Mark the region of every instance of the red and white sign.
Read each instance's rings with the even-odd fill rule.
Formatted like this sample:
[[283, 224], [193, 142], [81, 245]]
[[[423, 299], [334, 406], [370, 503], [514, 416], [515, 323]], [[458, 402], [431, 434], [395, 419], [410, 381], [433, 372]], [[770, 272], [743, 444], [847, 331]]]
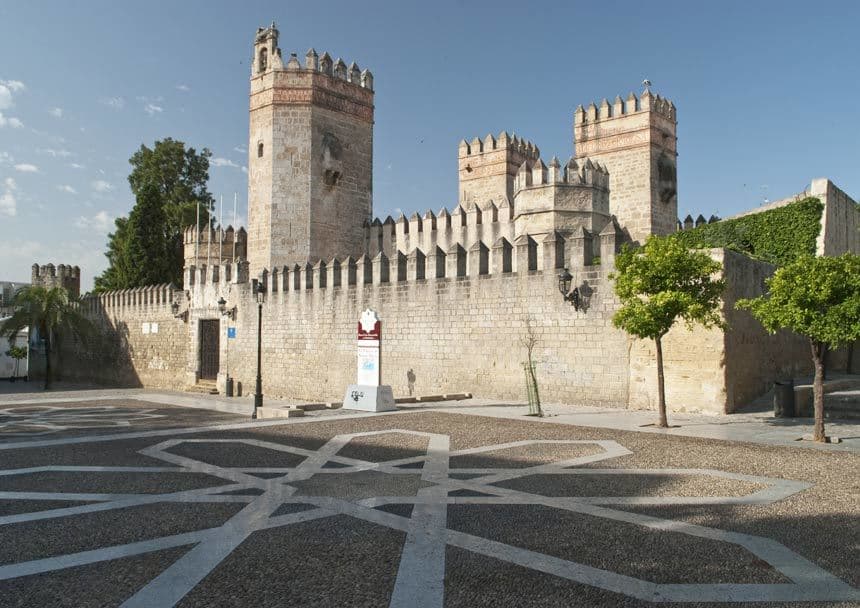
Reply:
[[380, 386], [380, 352], [381, 322], [374, 311], [367, 309], [363, 313], [358, 324], [357, 343], [357, 381], [358, 385]]

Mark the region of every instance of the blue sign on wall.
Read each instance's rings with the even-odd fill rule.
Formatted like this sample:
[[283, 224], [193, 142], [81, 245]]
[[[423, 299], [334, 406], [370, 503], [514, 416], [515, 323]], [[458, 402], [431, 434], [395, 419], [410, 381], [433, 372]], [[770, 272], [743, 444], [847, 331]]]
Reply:
[[236, 337], [236, 327], [228, 327], [227, 330], [227, 338], [230, 339], [235, 339]]

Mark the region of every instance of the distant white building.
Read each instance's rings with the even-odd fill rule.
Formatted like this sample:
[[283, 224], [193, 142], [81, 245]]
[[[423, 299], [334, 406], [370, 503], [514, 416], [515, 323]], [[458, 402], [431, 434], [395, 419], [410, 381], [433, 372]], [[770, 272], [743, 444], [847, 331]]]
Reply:
[[4, 317], [9, 315], [12, 313], [14, 296], [18, 290], [29, 285], [29, 283], [5, 281], [0, 281], [0, 317]]

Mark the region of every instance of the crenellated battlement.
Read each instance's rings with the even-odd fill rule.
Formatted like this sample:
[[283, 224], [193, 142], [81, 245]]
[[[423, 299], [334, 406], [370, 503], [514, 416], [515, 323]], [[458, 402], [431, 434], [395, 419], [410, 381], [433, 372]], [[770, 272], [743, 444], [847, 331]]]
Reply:
[[612, 118], [616, 118], [640, 112], [653, 111], [671, 120], [676, 120], [676, 109], [673, 102], [657, 94], [653, 94], [647, 88], [639, 98], [632, 91], [624, 100], [619, 94], [611, 103], [604, 97], [598, 104], [593, 101], [586, 108], [579, 104], [574, 112], [574, 125], [598, 122]]
[[369, 91], [373, 91], [373, 75], [369, 69], [362, 70], [354, 60], [349, 65], [341, 58], [334, 59], [327, 51], [320, 56], [312, 47], [305, 53], [304, 62], [300, 61], [297, 52], [291, 52], [285, 63], [281, 50], [278, 45], [279, 33], [273, 21], [270, 27], [258, 28], [255, 38], [255, 56], [252, 62], [252, 77], [258, 77], [270, 72], [286, 71], [291, 72], [311, 72], [349, 83], [355, 86]]
[[[325, 260], [312, 260], [291, 265], [264, 269], [252, 279], [247, 272], [247, 262], [241, 260], [232, 273], [230, 266], [186, 269], [198, 277], [197, 290], [209, 285], [222, 294], [232, 285], [260, 281], [265, 285], [268, 299], [281, 294], [319, 290], [337, 290], [355, 287], [465, 278], [477, 279], [484, 276], [501, 275], [512, 277], [537, 271], [554, 273], [563, 268], [583, 268], [590, 265], [591, 259], [585, 257], [587, 249], [579, 242], [588, 237], [576, 233], [565, 236], [557, 232], [547, 234], [531, 235], [525, 234], [514, 240], [501, 237], [493, 242], [478, 240], [469, 247], [456, 243], [447, 248], [436, 246], [431, 249], [394, 250], [390, 255], [380, 251], [374, 255], [350, 256]], [[620, 244], [620, 231], [616, 231], [618, 224], [610, 223], [614, 230], [605, 230], [598, 236], [605, 259], [611, 261]], [[127, 300], [136, 294], [125, 293], [118, 296]]]
[[678, 219], [677, 227], [678, 231], [686, 230], [690, 230], [706, 224], [712, 224], [721, 221], [722, 218], [712, 214], [707, 220], [701, 213], [694, 219], [690, 213], [684, 218], [684, 220]]
[[135, 307], [141, 308], [170, 307], [174, 303], [176, 289], [172, 284], [166, 283], [130, 289], [114, 290], [84, 296], [81, 300], [82, 310], [86, 313], [124, 309]]
[[512, 201], [514, 192], [513, 183], [516, 172], [523, 162], [537, 160], [540, 155], [540, 150], [534, 143], [503, 131], [496, 137], [491, 134], [482, 139], [476, 137], [470, 143], [462, 139], [458, 148], [459, 182], [459, 198], [461, 203], [481, 203], [487, 200], [501, 201], [505, 200]]
[[647, 86], [638, 98], [632, 91], [625, 99], [617, 95], [612, 102], [605, 98], [598, 103], [593, 101], [586, 107], [578, 106], [574, 112], [573, 128], [577, 163], [587, 157], [598, 162], [609, 170], [612, 201], [612, 210], [635, 242], [644, 242], [650, 234], [670, 234], [676, 230], [677, 214], [677, 119], [675, 105], [671, 100], [653, 93]]
[[498, 150], [507, 150], [522, 155], [527, 158], [534, 159], [539, 157], [540, 152], [537, 146], [531, 142], [519, 137], [515, 134], [509, 135], [506, 131], [502, 131], [497, 137], [492, 134], [487, 134], [485, 138], [481, 139], [477, 137], [473, 138], [470, 143], [464, 139], [460, 142], [458, 150], [460, 158], [467, 156], [471, 156]]
[[247, 233], [242, 226], [237, 231], [231, 226], [216, 228], [203, 228], [198, 232], [196, 225], [187, 226], [183, 233], [184, 258], [186, 266], [195, 262], [195, 255], [198, 260], [214, 259], [218, 263], [219, 255], [222, 261], [229, 260], [243, 259], [247, 258]]
[[51, 262], [45, 265], [33, 264], [31, 270], [31, 284], [34, 286], [39, 286], [47, 288], [61, 287], [67, 290], [71, 298], [78, 298], [80, 294], [80, 268], [76, 266], [61, 264], [55, 267]]
[[548, 168], [539, 157], [531, 163], [525, 161], [520, 167], [515, 177], [514, 188], [515, 194], [526, 188], [536, 187], [553, 184], [561, 184], [575, 186], [589, 186], [608, 191], [609, 187], [609, 174], [607, 169], [598, 162], [585, 158], [577, 162], [572, 156], [562, 168], [558, 157], [551, 158]]

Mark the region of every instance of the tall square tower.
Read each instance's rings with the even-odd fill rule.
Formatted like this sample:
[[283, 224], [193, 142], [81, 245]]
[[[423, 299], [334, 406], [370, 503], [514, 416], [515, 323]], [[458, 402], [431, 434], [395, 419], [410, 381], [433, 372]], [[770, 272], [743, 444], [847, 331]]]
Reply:
[[676, 110], [673, 102], [652, 94], [647, 87], [639, 99], [631, 92], [626, 101], [617, 96], [611, 106], [605, 98], [598, 108], [593, 102], [585, 109], [580, 105], [574, 112], [574, 140], [577, 159], [589, 158], [605, 166], [609, 170], [610, 210], [634, 242], [643, 242], [651, 234], [665, 235], [674, 232], [677, 226], [677, 184], [676, 161], [677, 157]]
[[325, 52], [321, 57], [312, 49], [308, 51], [302, 64], [294, 53], [284, 62], [278, 43], [278, 31], [273, 23], [271, 27], [259, 29], [256, 34], [251, 79], [248, 179], [249, 183], [248, 254], [252, 276], [267, 268], [363, 253], [364, 222], [372, 217], [373, 76], [369, 70], [361, 71], [354, 62], [348, 67], [341, 58], [335, 61]]

